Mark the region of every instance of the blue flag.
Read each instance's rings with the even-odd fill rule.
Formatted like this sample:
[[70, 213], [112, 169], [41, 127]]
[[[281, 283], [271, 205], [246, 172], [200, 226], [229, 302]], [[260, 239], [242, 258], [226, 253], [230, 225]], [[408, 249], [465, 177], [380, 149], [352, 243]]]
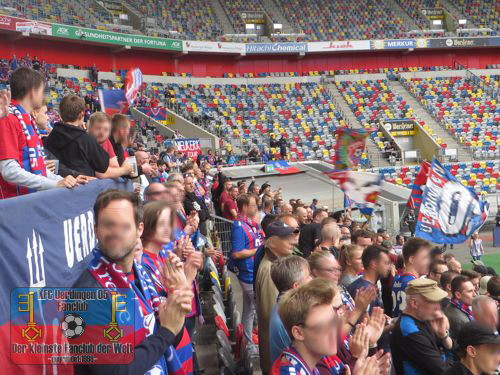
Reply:
[[438, 244], [459, 244], [464, 242], [476, 231], [481, 227], [487, 218], [489, 205], [487, 201], [482, 201], [475, 192], [464, 186], [435, 159], [432, 163], [432, 167], [425, 187], [417, 223], [415, 235]]

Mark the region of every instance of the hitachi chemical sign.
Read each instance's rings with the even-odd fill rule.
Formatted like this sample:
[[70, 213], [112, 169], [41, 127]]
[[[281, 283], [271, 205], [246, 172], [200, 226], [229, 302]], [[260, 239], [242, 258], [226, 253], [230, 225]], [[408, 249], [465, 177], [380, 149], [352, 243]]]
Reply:
[[257, 43], [255, 44], [246, 44], [246, 53], [248, 54], [267, 53], [271, 54], [275, 53], [279, 54], [284, 53], [294, 53], [307, 52], [308, 48], [308, 43]]

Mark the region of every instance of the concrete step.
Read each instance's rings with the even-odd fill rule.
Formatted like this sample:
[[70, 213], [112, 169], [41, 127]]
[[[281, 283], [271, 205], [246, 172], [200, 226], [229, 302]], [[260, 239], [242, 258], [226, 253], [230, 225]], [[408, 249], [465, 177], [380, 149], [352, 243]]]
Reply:
[[400, 81], [388, 81], [388, 85], [394, 93], [401, 96], [413, 110], [416, 118], [425, 122], [433, 131], [436, 137], [440, 138], [447, 144], [449, 149], [457, 149], [458, 160], [463, 161], [472, 161], [472, 155], [449, 134], [447, 130], [436, 121], [419, 101], [402, 85]]
[[211, 0], [210, 2], [210, 6], [211, 6], [215, 14], [217, 19], [218, 19], [223, 30], [224, 34], [232, 34], [236, 33], [225, 10], [220, 0]]

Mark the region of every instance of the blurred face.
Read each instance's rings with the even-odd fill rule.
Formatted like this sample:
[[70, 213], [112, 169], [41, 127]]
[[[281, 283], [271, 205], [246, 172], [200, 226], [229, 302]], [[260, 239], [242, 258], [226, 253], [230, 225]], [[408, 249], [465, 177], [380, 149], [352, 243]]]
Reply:
[[149, 153], [142, 151], [137, 151], [135, 154], [138, 166], [139, 165], [141, 165], [146, 164], [150, 162], [150, 157]]
[[142, 222], [139, 227], [135, 224], [133, 204], [126, 200], [117, 200], [111, 202], [98, 213], [98, 220], [95, 229], [96, 235], [99, 242], [99, 247], [103, 254], [114, 261], [119, 261], [127, 257], [132, 254], [142, 233]]
[[251, 217], [255, 216], [257, 214], [258, 210], [257, 202], [256, 201], [255, 197], [252, 196], [249, 200], [249, 204], [247, 207], [247, 215]]
[[375, 268], [380, 278], [386, 278], [389, 274], [391, 267], [391, 262], [389, 257], [387, 253], [382, 253], [379, 255], [379, 259], [375, 262], [372, 263], [375, 265]]
[[30, 95], [30, 100], [32, 104], [34, 110], [38, 110], [43, 106], [44, 98], [44, 91], [45, 85], [43, 82], [38, 88], [34, 89], [32, 89], [30, 93], [27, 95]]
[[401, 246], [404, 245], [404, 240], [403, 236], [398, 236], [396, 239], [396, 241], [397, 245]]
[[381, 235], [377, 235], [376, 238], [376, 243], [377, 245], [381, 245], [384, 240], [383, 236]]
[[423, 296], [418, 295], [411, 298], [410, 303], [413, 309], [417, 311], [418, 317], [419, 320], [426, 321], [433, 320], [442, 315], [440, 302], [432, 302], [424, 298]]
[[362, 271], [363, 270], [362, 257], [363, 249], [359, 248], [352, 251], [352, 259], [346, 261], [347, 265], [351, 267], [354, 271], [358, 273]]
[[148, 188], [148, 192], [146, 196], [147, 200], [150, 201], [163, 201], [168, 200], [169, 197], [168, 190], [163, 184], [159, 183], [151, 183]]
[[304, 265], [302, 268], [302, 277], [295, 283], [294, 287], [298, 287], [307, 283], [313, 279], [312, 275], [311, 274], [310, 269], [308, 265]]
[[468, 306], [471, 306], [473, 298], [476, 297], [476, 291], [474, 286], [471, 281], [466, 281], [468, 282], [463, 283], [461, 292], [457, 292], [455, 293], [456, 297], [462, 301], [462, 302]]
[[281, 208], [281, 213], [284, 214], [291, 214], [292, 212], [292, 206], [289, 204], [284, 204]]
[[307, 220], [307, 211], [305, 208], [301, 207], [299, 207], [296, 212], [296, 217], [300, 225], [301, 224], [306, 224]]
[[492, 344], [485, 344], [474, 347], [470, 346], [467, 349], [468, 354], [474, 358], [474, 363], [477, 367], [480, 373], [490, 374], [494, 374], [499, 366], [500, 360], [500, 346]]
[[230, 191], [230, 195], [234, 200], [238, 195], [238, 189], [235, 187], [233, 187]]
[[224, 190], [228, 192], [229, 192], [229, 191], [232, 187], [232, 182], [230, 181], [226, 181], [224, 184]]
[[319, 223], [321, 223], [323, 219], [327, 218], [328, 217], [328, 213], [324, 211], [322, 212], [321, 212], [314, 218], [314, 222]]
[[372, 240], [371, 238], [359, 237], [358, 237], [356, 241], [356, 245], [360, 246], [363, 250], [364, 249], [369, 246], [372, 245]]
[[301, 342], [311, 352], [318, 356], [331, 355], [335, 355], [337, 351], [337, 341], [339, 318], [334, 308], [334, 303], [313, 307], [310, 311], [305, 321], [302, 325], [292, 327], [292, 333], [294, 340]]
[[158, 244], [165, 244], [170, 242], [172, 234], [172, 226], [173, 224], [171, 219], [172, 217], [172, 212], [170, 208], [165, 208], [159, 215], [157, 223], [156, 228], [152, 241]]
[[192, 177], [186, 177], [184, 180], [184, 184], [185, 192], [188, 193], [193, 193], [194, 191], [194, 181]]
[[89, 128], [89, 132], [93, 137], [97, 139], [98, 143], [102, 144], [104, 142], [109, 138], [111, 130], [111, 122], [109, 121], [102, 121], [94, 123], [93, 123], [91, 127]]
[[313, 274], [315, 277], [319, 277], [327, 279], [333, 281], [337, 286], [342, 271], [340, 265], [336, 259], [332, 256], [326, 256], [322, 258], [320, 268], [313, 270]]
[[142, 262], [143, 248], [142, 242], [140, 238], [139, 238], [137, 242], [136, 246], [134, 249], [134, 258], [137, 262], [141, 263]]
[[307, 207], [307, 221], [310, 222], [312, 221], [313, 215], [313, 210], [309, 207]]
[[409, 258], [409, 263], [414, 267], [416, 271], [420, 276], [425, 275], [429, 272], [430, 256], [430, 248], [422, 247], [417, 252], [415, 255]]
[[[292, 217], [288, 217], [282, 220], [287, 225], [297, 230], [301, 229], [299, 227], [299, 225], [296, 219]], [[298, 245], [299, 241], [300, 232], [298, 232], [291, 235], [293, 240], [293, 245], [296, 246]]]
[[476, 293], [477, 296], [479, 290], [480, 284], [480, 278], [475, 278], [470, 280], [472, 283], [475, 289]]
[[455, 272], [459, 274], [461, 273], [462, 269], [461, 263], [454, 259], [453, 259], [448, 262], [448, 267], [450, 270]]
[[448, 271], [448, 267], [446, 265], [442, 264], [439, 264], [434, 267], [434, 270], [431, 271], [429, 275], [429, 278], [437, 282], [439, 286], [440, 284], [441, 286], [441, 276], [444, 272]]
[[38, 129], [45, 129], [47, 126], [48, 119], [47, 114], [47, 106], [42, 106], [39, 110], [35, 111], [34, 112], [34, 119]]
[[118, 132], [119, 142], [122, 144], [126, 144], [129, 142], [130, 130], [130, 124], [126, 124], [128, 125], [118, 127]]
[[276, 256], [281, 257], [291, 255], [296, 241], [294, 233], [292, 235], [284, 237], [280, 237], [276, 236], [270, 238], [269, 242], [269, 246]]

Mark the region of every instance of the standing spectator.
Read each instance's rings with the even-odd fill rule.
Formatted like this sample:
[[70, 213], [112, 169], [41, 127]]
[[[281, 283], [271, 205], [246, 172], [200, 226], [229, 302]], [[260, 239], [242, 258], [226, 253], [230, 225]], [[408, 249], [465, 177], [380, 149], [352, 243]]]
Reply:
[[459, 275], [459, 274], [449, 270], [450, 271], [445, 271], [441, 276], [441, 288], [447, 293], [446, 297], [442, 299], [441, 304], [441, 309], [444, 311], [449, 304], [450, 304], [452, 296], [451, 289], [451, 283], [454, 278]]
[[444, 272], [448, 271], [448, 268], [446, 264], [447, 263], [442, 260], [435, 260], [430, 264], [429, 269], [429, 273], [427, 277], [428, 278], [433, 280], [437, 282], [440, 287], [444, 290], [444, 289], [441, 283], [441, 279]]
[[232, 186], [228, 192], [228, 198], [220, 204], [222, 204], [222, 216], [226, 219], [231, 221], [236, 220], [238, 215], [238, 211], [236, 203], [236, 198], [238, 194], [238, 189], [236, 186]]
[[315, 250], [316, 251], [327, 251], [331, 253], [338, 261], [339, 259], [340, 247], [339, 242], [340, 244], [340, 230], [337, 223], [332, 222], [322, 226], [321, 230], [321, 234], [320, 241]]
[[233, 223], [231, 231], [231, 240], [232, 244], [231, 257], [233, 265], [242, 289], [243, 295], [243, 308], [242, 319], [244, 327], [244, 334], [248, 344], [247, 350], [255, 354], [256, 348], [253, 343], [252, 336], [255, 314], [255, 300], [253, 283], [254, 261], [254, 256], [261, 243], [259, 232], [258, 224], [249, 219], [257, 212], [257, 206], [255, 197], [251, 195], [243, 194], [237, 197], [238, 217]]
[[343, 270], [340, 282], [346, 288], [359, 277], [363, 269], [362, 257], [363, 249], [357, 245], [352, 244], [348, 245], [345, 245], [341, 248], [339, 260]]
[[351, 243], [352, 243], [359, 246], [363, 249], [373, 244], [373, 235], [372, 233], [368, 231], [363, 229], [359, 229], [359, 230], [354, 231], [351, 237]]
[[199, 227], [200, 233], [207, 237], [207, 233], [208, 235], [207, 222], [210, 217], [209, 211], [207, 207], [203, 198], [198, 197], [195, 193], [195, 188], [194, 179], [191, 175], [187, 175], [184, 179], [184, 184], [185, 194], [183, 203], [185, 212], [188, 216], [193, 211], [197, 212], [199, 219]]
[[130, 126], [130, 121], [126, 115], [120, 114], [115, 114], [112, 118], [112, 129], [111, 134], [110, 141], [113, 146], [114, 151], [118, 161], [119, 165], [122, 165], [125, 159], [129, 156], [128, 153], [127, 148], [129, 144]]
[[[382, 278], [386, 278], [389, 274], [391, 267], [391, 263], [387, 249], [383, 247], [375, 245], [371, 245], [364, 249], [362, 256], [362, 261], [364, 269], [364, 275], [352, 282], [347, 288], [348, 291], [354, 299], [358, 290], [359, 289], [365, 287], [373, 287], [377, 288], [377, 282]], [[370, 313], [374, 307], [383, 307], [382, 301], [379, 292], [377, 295], [371, 302], [369, 306]]]
[[485, 295], [481, 295], [473, 298], [472, 308], [473, 316], [475, 321], [491, 329], [498, 334], [498, 324], [499, 320], [498, 307], [497, 302], [491, 298]]
[[497, 372], [500, 362], [500, 338], [496, 332], [490, 328], [475, 322], [471, 322], [464, 325], [457, 338], [457, 351], [459, 359], [451, 368], [444, 373], [444, 375], [470, 375], [493, 374]]
[[10, 63], [11, 70], [13, 71], [17, 70], [17, 69], [19, 65], [16, 55], [14, 54], [12, 58], [9, 63]]
[[497, 209], [497, 212], [495, 218], [495, 223], [496, 227], [500, 227], [500, 204]]
[[399, 316], [405, 308], [406, 302], [406, 295], [405, 291], [409, 282], [428, 274], [429, 270], [431, 244], [427, 241], [417, 237], [415, 237], [410, 239], [404, 244], [402, 252], [404, 261], [404, 270], [395, 276], [392, 286], [392, 295], [394, 303], [392, 315], [395, 318]]
[[398, 255], [402, 253], [403, 246], [405, 242], [404, 238], [401, 234], [397, 234], [395, 238], [396, 243], [392, 246], [392, 250], [394, 254]]
[[314, 198], [312, 201], [312, 205], [311, 203], [310, 207], [313, 211], [313, 214], [317, 209], [318, 203], [319, 203], [318, 199]]
[[476, 232], [474, 232], [470, 239], [470, 253], [473, 260], [476, 261], [476, 260], [480, 261], [482, 256], [484, 255], [484, 250], [482, 240], [483, 239], [479, 238], [479, 234], [476, 230]]
[[395, 371], [397, 375], [411, 375], [415, 374], [440, 375], [450, 367], [449, 359], [444, 359], [441, 353], [443, 349], [451, 350], [453, 343], [448, 333], [449, 329], [449, 323], [447, 318], [440, 310], [440, 301], [446, 297], [446, 293], [438, 287], [435, 281], [427, 279], [417, 279], [410, 282], [406, 291], [408, 300], [405, 309], [397, 322], [390, 339]]
[[453, 257], [449, 259], [447, 263], [449, 270], [458, 273], [456, 274], [460, 274], [462, 271], [462, 266], [460, 262], [458, 261]]
[[289, 290], [294, 289], [309, 282], [312, 279], [308, 263], [303, 257], [291, 255], [287, 257], [279, 258], [272, 263], [271, 270], [271, 278], [279, 293], [276, 304], [272, 310], [269, 325], [270, 349], [270, 357], [271, 363], [274, 363], [284, 349], [291, 345], [291, 341], [278, 313], [278, 305], [283, 294]]
[[263, 374], [268, 374], [271, 367], [269, 356], [269, 321], [272, 308], [276, 302], [278, 291], [271, 278], [271, 268], [272, 262], [278, 258], [284, 257], [292, 254], [296, 234], [298, 230], [289, 226], [278, 220], [276, 220], [267, 226], [266, 239], [264, 246], [264, 255], [257, 271], [255, 282], [256, 303], [259, 331], [259, 354], [261, 367]]
[[297, 220], [299, 224], [300, 229], [302, 229], [307, 223], [307, 209], [306, 211], [305, 207], [299, 206], [295, 208], [294, 213], [293, 213]]
[[88, 133], [93, 136], [104, 150], [105, 150], [109, 157], [109, 167], [104, 175], [99, 175], [100, 178], [114, 178], [129, 175], [132, 171], [132, 167], [127, 161], [120, 167], [112, 145], [109, 139], [111, 131], [111, 120], [109, 116], [102, 112], [96, 112], [90, 116], [88, 127]]
[[306, 259], [316, 246], [316, 241], [320, 238], [321, 232], [321, 224], [324, 219], [328, 217], [327, 211], [323, 209], [317, 209], [313, 216], [313, 222], [304, 226], [301, 230], [299, 240], [299, 248]]
[[416, 218], [415, 213], [413, 209], [410, 209], [403, 219], [403, 223], [409, 228], [409, 230], [412, 238], [414, 236], [416, 227]]
[[68, 167], [88, 176], [96, 176], [102, 178], [111, 177], [109, 174], [113, 175], [112, 177], [118, 177], [122, 175], [126, 172], [130, 173], [131, 169], [130, 165], [126, 165], [123, 170], [114, 171], [117, 175], [108, 170], [110, 163], [110, 158], [108, 154], [99, 144], [96, 139], [85, 130], [83, 126], [84, 100], [73, 94], [65, 96], [61, 101], [60, 106], [60, 113], [62, 118], [62, 122], [56, 123], [45, 143], [48, 150], [53, 154], [64, 164]]
[[487, 286], [487, 291], [489, 296], [494, 299], [498, 302], [500, 302], [500, 277], [496, 276], [494, 276], [488, 281]]
[[464, 276], [456, 276], [451, 283], [451, 291], [452, 297], [450, 303], [444, 311], [445, 314], [448, 318], [450, 325], [450, 337], [456, 339], [461, 328], [468, 322], [473, 320], [472, 309], [472, 302], [476, 294], [475, 288], [470, 280]]
[[12, 99], [11, 104], [9, 92], [4, 91], [0, 92], [0, 199], [8, 198], [58, 187], [73, 187], [80, 183], [85, 183], [86, 179], [82, 177], [76, 179], [72, 176], [60, 177], [47, 170], [43, 155], [43, 147], [36, 126], [32, 121], [30, 113], [42, 107], [44, 98], [44, 81], [39, 72], [26, 68], [20, 68], [13, 72], [10, 78], [10, 87]]
[[32, 62], [32, 68], [37, 71], [40, 71], [41, 69], [41, 64], [38, 58], [36, 57], [38, 56], [34, 56]]
[[284, 136], [281, 136], [280, 140], [279, 141], [280, 155], [283, 160], [287, 160], [287, 142]]

